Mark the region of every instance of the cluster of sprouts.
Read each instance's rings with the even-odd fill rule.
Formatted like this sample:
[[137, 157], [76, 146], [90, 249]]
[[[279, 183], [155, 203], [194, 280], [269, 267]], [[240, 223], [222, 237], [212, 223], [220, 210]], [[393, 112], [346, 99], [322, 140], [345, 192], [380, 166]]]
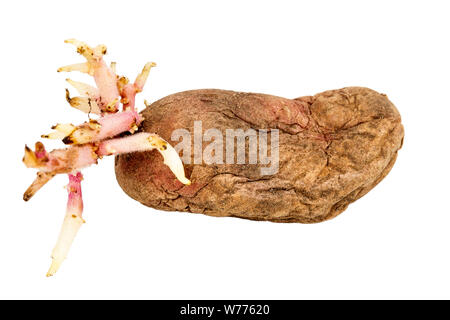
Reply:
[[46, 276], [52, 276], [57, 271], [64, 260], [79, 229], [84, 222], [82, 217], [83, 205], [81, 189], [81, 182], [83, 178], [80, 170], [98, 162], [103, 156], [114, 155], [139, 151], [158, 150], [164, 158], [164, 162], [171, 170], [177, 179], [184, 184], [191, 184], [185, 176], [183, 164], [178, 154], [172, 146], [156, 134], [138, 132], [138, 128], [143, 118], [137, 111], [135, 105], [135, 95], [142, 91], [150, 70], [156, 64], [148, 62], [132, 84], [126, 77], [116, 76], [115, 63], [108, 66], [103, 59], [107, 49], [103, 44], [93, 48], [82, 42], [72, 39], [64, 42], [76, 45], [77, 52], [85, 58], [86, 62], [66, 66], [58, 69], [58, 72], [68, 72], [77, 71], [91, 75], [95, 79], [96, 87], [68, 79], [66, 80], [80, 93], [79, 97], [70, 97], [70, 92], [66, 91], [66, 99], [72, 107], [90, 115], [97, 115], [98, 119], [91, 119], [79, 125], [67, 124], [58, 124], [52, 127], [52, 132], [41, 137], [51, 139], [61, 139], [68, 147], [47, 152], [42, 142], [36, 142], [34, 151], [26, 145], [23, 161], [27, 167], [38, 169], [37, 177], [25, 192], [23, 197], [26, 202], [43, 186], [57, 174], [67, 174], [69, 178], [69, 183], [67, 187], [68, 199], [65, 218], [55, 247], [52, 252], [52, 262]]

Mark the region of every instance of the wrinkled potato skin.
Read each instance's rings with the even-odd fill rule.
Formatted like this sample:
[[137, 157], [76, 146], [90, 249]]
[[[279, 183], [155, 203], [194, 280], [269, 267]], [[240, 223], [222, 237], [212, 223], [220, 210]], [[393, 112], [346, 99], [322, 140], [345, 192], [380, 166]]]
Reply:
[[[188, 187], [181, 184], [163, 163], [162, 158], [157, 151], [136, 153], [116, 156], [115, 167], [116, 177], [121, 187], [130, 197], [150, 207], [168, 211], [183, 211], [214, 216], [229, 216], [255, 220], [282, 222], [316, 223], [333, 218], [345, 210], [349, 204], [363, 196], [382, 180], [392, 168], [403, 140], [404, 132], [399, 113], [385, 95], [367, 88], [349, 87], [294, 99], [287, 99], [269, 95], [209, 89], [188, 91], [174, 94], [157, 101], [143, 111], [144, 121], [140, 130], [158, 134], [175, 146], [179, 142], [170, 140], [173, 129], [186, 128], [193, 134], [194, 121], [202, 119], [203, 129], [217, 128], [225, 132], [226, 128], [258, 129], [279, 128], [279, 173], [269, 176], [260, 175], [260, 164], [252, 165], [185, 165], [186, 176], [193, 182]], [[209, 143], [203, 142], [203, 148]]]

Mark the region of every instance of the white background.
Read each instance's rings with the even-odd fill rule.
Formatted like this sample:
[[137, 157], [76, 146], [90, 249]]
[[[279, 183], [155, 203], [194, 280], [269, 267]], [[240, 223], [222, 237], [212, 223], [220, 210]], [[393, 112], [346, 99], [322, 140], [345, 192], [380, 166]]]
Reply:
[[[0, 256], [0, 298], [170, 298], [201, 299], [400, 298], [450, 298], [450, 238], [448, 148], [450, 54], [448, 1], [310, 1], [306, 2], [194, 1], [78, 1], [8, 1], [0, 4], [0, 82], [2, 117]], [[32, 145], [57, 122], [82, 123], [86, 116], [70, 108], [64, 99], [65, 75], [56, 73], [57, 66], [84, 61], [62, 40], [73, 37], [94, 44], [103, 43], [108, 46], [107, 61], [118, 61], [118, 73], [134, 78], [147, 60], [158, 63], [138, 101], [140, 108], [144, 97], [150, 101], [187, 89], [214, 88], [266, 93], [292, 98], [351, 85], [366, 86], [387, 94], [401, 112], [405, 129], [405, 142], [393, 170], [381, 184], [334, 220], [314, 225], [280, 224], [180, 213], [161, 212], [143, 206], [126, 196], [115, 181], [112, 158], [102, 160], [99, 164], [84, 171], [83, 187], [86, 223], [79, 232], [68, 258], [54, 278], [45, 278], [53, 247], [65, 212], [67, 176], [58, 176], [27, 203], [22, 201], [22, 193], [35, 177], [34, 170], [25, 168], [21, 161], [24, 144]], [[86, 80], [85, 75], [71, 74], [73, 80]], [[50, 149], [63, 145], [54, 141], [46, 144]]]

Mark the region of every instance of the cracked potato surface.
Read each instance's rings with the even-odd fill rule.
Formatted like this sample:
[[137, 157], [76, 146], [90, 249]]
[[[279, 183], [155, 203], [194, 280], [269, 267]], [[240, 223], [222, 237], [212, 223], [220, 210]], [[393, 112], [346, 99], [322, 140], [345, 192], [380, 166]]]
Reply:
[[244, 93], [214, 89], [180, 92], [156, 101], [142, 112], [145, 119], [140, 130], [157, 134], [175, 146], [178, 142], [170, 140], [173, 130], [183, 128], [188, 129], [193, 137], [194, 121], [202, 121], [203, 129], [216, 128], [225, 132], [225, 129], [279, 129], [279, 171], [273, 175], [261, 175], [259, 163], [253, 165], [223, 164], [217, 165], [193, 164], [185, 165], [186, 176], [193, 182], [188, 186], [181, 184], [163, 163], [160, 155], [156, 151], [135, 153], [117, 156], [115, 165], [116, 177], [121, 187], [130, 197], [150, 207], [168, 211], [183, 211], [218, 216], [229, 216], [255, 220], [310, 223], [320, 222], [334, 217], [345, 210], [349, 204], [363, 196], [383, 179], [392, 168], [402, 144], [404, 133], [399, 112], [386, 96], [370, 89], [361, 87], [348, 87], [294, 99], [288, 99], [264, 94]]

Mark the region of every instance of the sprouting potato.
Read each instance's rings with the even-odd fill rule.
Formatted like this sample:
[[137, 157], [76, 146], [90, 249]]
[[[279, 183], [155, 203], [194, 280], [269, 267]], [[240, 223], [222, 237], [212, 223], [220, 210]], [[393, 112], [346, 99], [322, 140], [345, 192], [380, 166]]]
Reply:
[[383, 179], [391, 169], [402, 145], [404, 133], [399, 112], [386, 96], [363, 87], [350, 87], [295, 99], [288, 99], [263, 94], [243, 93], [221, 90], [195, 90], [173, 94], [150, 105], [145, 101], [146, 109], [140, 114], [135, 105], [135, 95], [142, 91], [150, 71], [156, 63], [148, 62], [133, 82], [116, 74], [116, 63], [107, 64], [102, 57], [107, 53], [104, 45], [93, 47], [74, 39], [65, 41], [74, 45], [86, 61], [59, 68], [59, 72], [79, 71], [93, 76], [97, 87], [67, 79], [81, 96], [72, 97], [66, 89], [66, 99], [70, 106], [87, 114], [87, 121], [79, 125], [60, 123], [51, 127], [52, 131], [41, 138], [62, 140], [66, 148], [47, 151], [41, 142], [36, 142], [34, 150], [26, 146], [23, 161], [26, 166], [38, 170], [36, 178], [25, 192], [23, 198], [26, 202], [57, 174], [67, 174], [69, 179], [67, 208], [62, 227], [52, 254], [52, 263], [46, 276], [53, 276], [65, 259], [79, 229], [84, 223], [81, 184], [83, 177], [81, 170], [98, 162], [103, 156], [116, 155], [115, 169], [117, 180], [127, 194], [145, 205], [162, 210], [201, 213], [213, 216], [228, 216], [256, 220], [310, 223], [323, 221], [334, 217], [346, 209], [349, 204], [363, 196]]

